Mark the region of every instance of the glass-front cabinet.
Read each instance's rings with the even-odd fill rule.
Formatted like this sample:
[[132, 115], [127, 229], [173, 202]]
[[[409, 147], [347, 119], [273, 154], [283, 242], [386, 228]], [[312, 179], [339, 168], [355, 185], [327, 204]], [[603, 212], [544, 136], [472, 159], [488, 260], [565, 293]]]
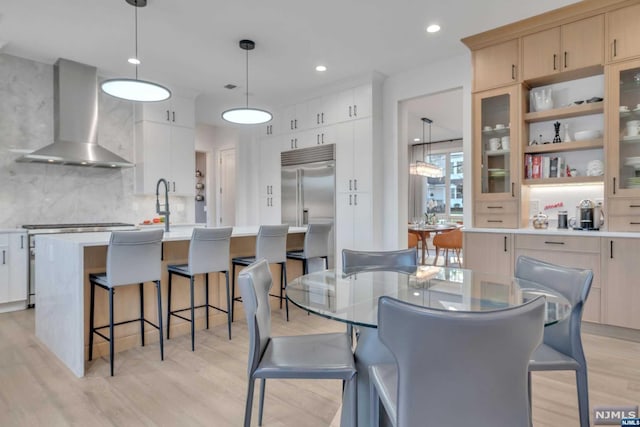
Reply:
[[474, 94], [475, 113], [474, 122], [474, 170], [476, 199], [486, 200], [515, 199], [519, 193], [518, 168], [519, 123], [518, 114], [520, 101], [519, 92], [519, 85]]
[[612, 65], [607, 69], [610, 101], [609, 106], [608, 163], [609, 179], [607, 183], [607, 195], [622, 197], [626, 196], [640, 197], [640, 59]]

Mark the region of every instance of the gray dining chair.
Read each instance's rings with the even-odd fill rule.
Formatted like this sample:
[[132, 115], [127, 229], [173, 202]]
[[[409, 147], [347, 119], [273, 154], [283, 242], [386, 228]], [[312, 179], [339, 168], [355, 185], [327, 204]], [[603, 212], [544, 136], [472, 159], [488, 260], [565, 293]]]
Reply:
[[[342, 266], [344, 274], [354, 274], [362, 271], [385, 270], [391, 270], [412, 273], [417, 269], [418, 261], [417, 246], [412, 248], [389, 251], [363, 251], [344, 249], [342, 251]], [[347, 326], [347, 334], [353, 342], [353, 325], [349, 323]], [[358, 336], [358, 332], [356, 332], [356, 339]]]
[[[581, 322], [584, 305], [590, 290], [593, 278], [592, 270], [563, 267], [524, 256], [520, 256], [516, 262], [515, 276], [520, 279], [532, 282], [547, 287], [563, 296], [571, 303], [572, 307], [570, 316], [555, 324], [545, 327], [543, 342], [533, 353], [528, 371], [575, 370], [580, 422], [581, 427], [589, 427], [589, 408], [587, 366], [581, 339]], [[530, 399], [531, 397], [531, 379], [529, 375]]]
[[342, 333], [333, 333], [297, 336], [271, 337], [271, 311], [268, 299], [272, 281], [269, 266], [266, 260], [260, 260], [243, 269], [238, 276], [239, 287], [243, 299], [250, 340], [248, 363], [248, 386], [244, 425], [250, 427], [255, 380], [261, 378], [258, 425], [262, 425], [266, 378], [295, 379], [334, 379], [343, 381], [345, 394], [349, 394], [351, 403], [350, 411], [352, 426], [356, 425], [357, 418], [356, 401], [357, 403], [356, 368], [348, 337]]
[[308, 274], [309, 270], [308, 269], [309, 260], [316, 258], [320, 258], [324, 260], [324, 268], [328, 268], [329, 242], [329, 235], [333, 226], [334, 225], [330, 224], [309, 224], [306, 231], [302, 250], [294, 251], [288, 251], [286, 255], [288, 259], [293, 259], [302, 261], [303, 270], [303, 274]]
[[416, 306], [388, 297], [380, 297], [378, 305], [378, 332], [380, 340], [392, 353], [395, 363], [369, 366], [371, 386], [371, 417], [373, 426], [379, 426], [379, 402], [381, 401], [393, 425], [398, 427], [467, 425], [477, 427], [491, 426], [528, 427], [530, 422], [530, 411], [527, 392], [527, 369], [530, 355], [542, 339], [544, 320], [544, 297], [539, 297], [523, 305], [502, 310], [474, 313], [439, 310]]
[[[163, 233], [163, 229], [139, 231], [113, 231], [110, 236], [109, 244], [107, 249], [106, 272], [89, 274], [90, 288], [89, 352], [87, 360], [92, 361], [94, 336], [97, 335], [109, 342], [110, 366], [110, 375], [114, 376], [114, 344], [115, 338], [114, 327], [124, 324], [136, 322], [140, 322], [141, 346], [145, 346], [145, 322], [159, 330], [159, 341], [161, 361], [164, 355], [161, 295], [161, 252]], [[114, 322], [114, 300], [115, 288], [134, 284], [138, 284], [139, 290], [140, 317], [136, 319]], [[95, 290], [96, 286], [106, 290], [108, 294], [109, 324], [102, 326], [94, 326], [95, 300]], [[143, 286], [147, 281], [155, 284], [157, 300], [157, 325], [145, 318], [144, 311], [144, 297]], [[109, 328], [108, 337], [99, 330]]]
[[234, 320], [234, 314], [235, 302], [242, 299], [235, 296], [236, 266], [247, 266], [253, 263], [257, 260], [266, 259], [269, 263], [280, 264], [280, 289], [279, 294], [272, 294], [273, 297], [279, 298], [280, 309], [282, 309], [283, 299], [286, 304], [286, 320], [289, 321], [289, 307], [288, 300], [284, 294], [287, 283], [287, 274], [286, 265], [287, 261], [286, 254], [287, 240], [289, 225], [286, 224], [282, 225], [261, 225], [256, 238], [255, 255], [251, 256], [232, 257], [232, 312], [231, 319]]
[[[230, 241], [233, 229], [231, 226], [222, 228], [194, 228], [191, 237], [187, 264], [168, 265], [168, 290], [167, 313], [167, 339], [170, 339], [171, 318], [174, 316], [191, 323], [191, 350], [195, 350], [195, 308], [205, 308], [205, 321], [206, 329], [209, 329], [209, 307], [227, 314], [228, 336], [231, 340], [231, 295], [229, 285], [229, 269]], [[209, 304], [209, 273], [224, 273], [226, 288], [226, 309]], [[172, 309], [172, 295], [173, 275], [175, 275], [189, 279], [190, 289], [190, 304], [188, 308]], [[205, 294], [204, 304], [196, 306], [194, 302], [194, 276], [202, 274], [205, 278], [204, 288]], [[185, 311], [190, 311], [190, 318], [184, 317], [181, 313]]]

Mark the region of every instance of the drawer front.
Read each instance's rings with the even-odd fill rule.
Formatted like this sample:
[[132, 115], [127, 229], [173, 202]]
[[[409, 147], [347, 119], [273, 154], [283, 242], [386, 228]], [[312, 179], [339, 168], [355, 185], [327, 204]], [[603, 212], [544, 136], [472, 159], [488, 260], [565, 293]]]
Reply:
[[514, 214], [506, 214], [502, 215], [498, 214], [476, 214], [475, 219], [474, 226], [478, 228], [518, 228], [518, 219], [517, 214], [513, 213]]
[[640, 222], [640, 199], [611, 199], [611, 197], [608, 201], [607, 206], [610, 216], [636, 216], [636, 221]]
[[640, 232], [640, 215], [634, 215], [632, 216], [621, 216], [609, 217], [609, 223], [607, 227], [608, 231], [619, 231]]
[[9, 244], [9, 234], [0, 234], [0, 245], [1, 245], [5, 246]]
[[514, 201], [498, 201], [496, 202], [477, 202], [475, 205], [476, 210], [476, 214], [485, 215], [489, 214], [492, 215], [513, 214], [517, 214], [518, 210], [518, 204]]
[[545, 235], [541, 236], [535, 235], [515, 235], [515, 244], [517, 249], [525, 249], [549, 251], [574, 252], [595, 253], [600, 253], [600, 237], [562, 236]]

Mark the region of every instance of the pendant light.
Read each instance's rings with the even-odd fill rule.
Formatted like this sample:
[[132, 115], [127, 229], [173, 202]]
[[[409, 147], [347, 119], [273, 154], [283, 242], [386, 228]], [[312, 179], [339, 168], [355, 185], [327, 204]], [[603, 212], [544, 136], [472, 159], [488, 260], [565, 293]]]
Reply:
[[245, 107], [241, 107], [227, 110], [222, 113], [222, 118], [229, 122], [237, 124], [259, 124], [267, 122], [272, 119], [272, 115], [270, 112], [263, 110], [249, 107], [248, 99], [249, 95], [249, 77], [248, 54], [249, 50], [253, 50], [255, 47], [255, 43], [251, 40], [245, 40], [240, 40], [239, 44], [240, 48], [246, 51], [246, 102]]
[[138, 66], [140, 63], [138, 56], [138, 25], [137, 12], [139, 7], [145, 7], [147, 4], [147, 0], [124, 0], [135, 8], [135, 57], [128, 59], [130, 63], [135, 64], [135, 79], [125, 78], [120, 78], [105, 80], [101, 85], [102, 91], [114, 97], [130, 101], [151, 102], [164, 101], [172, 96], [170, 90], [163, 86], [152, 82], [138, 79]]
[[[422, 159], [410, 165], [410, 173], [414, 175], [418, 175], [426, 177], [436, 178], [440, 178], [444, 176], [443, 170], [439, 167], [431, 162], [431, 128], [432, 120], [425, 118], [421, 118], [423, 130], [422, 141]], [[426, 144], [425, 139], [425, 124], [429, 123], [429, 132], [428, 155], [428, 162], [425, 162], [424, 148]]]

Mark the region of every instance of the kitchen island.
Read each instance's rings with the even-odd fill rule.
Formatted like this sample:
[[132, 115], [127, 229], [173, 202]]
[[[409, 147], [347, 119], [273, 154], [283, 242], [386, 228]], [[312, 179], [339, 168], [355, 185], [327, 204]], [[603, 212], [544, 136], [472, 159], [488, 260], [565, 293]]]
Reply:
[[[110, 236], [110, 232], [96, 232], [43, 235], [37, 236], [36, 271], [36, 336], [51, 351], [78, 377], [84, 376], [88, 351], [89, 311], [89, 274], [105, 270], [107, 249]], [[162, 304], [165, 317], [167, 304], [167, 264], [187, 263], [189, 243], [193, 227], [173, 227], [174, 231], [165, 232], [163, 239]], [[139, 299], [137, 286], [118, 288], [114, 315], [117, 320], [139, 317]], [[230, 256], [254, 255], [255, 240], [259, 227], [255, 226], [234, 227], [231, 241]], [[116, 352], [139, 345], [139, 327], [133, 323], [116, 328]], [[226, 309], [224, 275], [210, 274], [210, 303]], [[100, 325], [108, 323], [107, 297], [106, 292], [96, 292], [95, 324]], [[189, 286], [179, 286], [176, 280], [172, 294], [172, 306], [177, 307], [188, 307]], [[153, 286], [147, 285], [145, 289], [145, 316], [154, 323], [157, 314]], [[287, 242], [287, 249], [301, 248], [307, 227], [290, 227]], [[186, 321], [173, 321], [171, 327], [171, 335], [187, 333], [189, 327]], [[99, 339], [94, 343], [94, 358], [108, 353], [108, 343]], [[226, 316], [211, 309], [211, 325], [226, 323]], [[203, 281], [200, 277], [196, 289], [196, 305], [201, 304], [204, 298]], [[157, 330], [151, 328], [145, 332], [146, 343], [152, 343], [158, 340]], [[299, 263], [292, 263], [288, 270], [290, 278], [300, 274]], [[199, 309], [196, 313], [196, 328], [204, 324], [204, 311]], [[241, 304], [236, 304], [237, 309], [241, 309]]]

